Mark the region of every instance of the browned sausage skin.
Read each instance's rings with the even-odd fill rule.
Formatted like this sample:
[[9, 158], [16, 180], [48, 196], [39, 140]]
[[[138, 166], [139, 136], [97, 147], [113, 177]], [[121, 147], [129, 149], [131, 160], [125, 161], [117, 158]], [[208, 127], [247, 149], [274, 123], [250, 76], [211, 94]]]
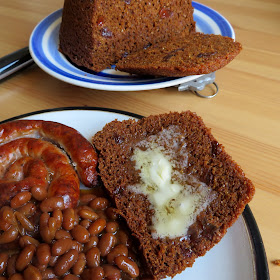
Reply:
[[[76, 169], [83, 184], [88, 187], [94, 187], [97, 183], [97, 174], [96, 170], [97, 160], [97, 154], [91, 144], [78, 132], [72, 128], [55, 122], [36, 120], [21, 120], [17, 121], [0, 124], [0, 189], [1, 193], [0, 198], [0, 206], [4, 205], [8, 200], [19, 192], [25, 190], [30, 190], [34, 185], [48, 188], [48, 197], [55, 196], [63, 196], [65, 207], [75, 207], [78, 201], [79, 195], [79, 180], [73, 168], [70, 164], [68, 156], [60, 149], [48, 141], [54, 142], [65, 150], [71, 159]], [[49, 187], [48, 182], [51, 182]]]

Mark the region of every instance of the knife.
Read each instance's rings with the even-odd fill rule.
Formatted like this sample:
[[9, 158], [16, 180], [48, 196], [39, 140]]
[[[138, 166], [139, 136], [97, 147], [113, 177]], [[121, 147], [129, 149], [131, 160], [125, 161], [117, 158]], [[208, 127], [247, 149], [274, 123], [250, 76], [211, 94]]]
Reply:
[[30, 54], [29, 49], [30, 48], [26, 47], [0, 58], [0, 81], [3, 79], [16, 72], [33, 64], [34, 62]]

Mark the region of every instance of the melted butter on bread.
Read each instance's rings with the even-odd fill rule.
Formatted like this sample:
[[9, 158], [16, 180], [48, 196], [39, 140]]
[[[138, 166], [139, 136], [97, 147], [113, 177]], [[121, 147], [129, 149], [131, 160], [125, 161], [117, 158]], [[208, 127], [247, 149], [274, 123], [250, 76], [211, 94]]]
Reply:
[[[135, 161], [135, 168], [140, 171], [140, 184], [135, 185], [130, 187], [134, 192], [143, 194], [147, 196], [151, 205], [155, 212], [152, 220], [153, 224], [152, 233], [153, 238], [162, 238], [166, 237], [173, 238], [185, 236], [190, 225], [195, 222], [197, 215], [206, 208], [211, 201], [213, 196], [207, 185], [193, 178], [178, 171], [178, 164], [181, 168], [188, 165], [187, 159], [188, 155], [186, 148], [179, 145], [180, 139], [175, 136], [178, 134], [176, 126], [164, 130], [160, 133], [138, 143], [131, 160]], [[178, 152], [181, 160], [177, 163]]]

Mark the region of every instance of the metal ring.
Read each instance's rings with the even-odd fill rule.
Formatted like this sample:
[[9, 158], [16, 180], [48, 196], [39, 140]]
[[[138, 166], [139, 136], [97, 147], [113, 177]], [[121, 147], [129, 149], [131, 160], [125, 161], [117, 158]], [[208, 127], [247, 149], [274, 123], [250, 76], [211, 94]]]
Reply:
[[215, 97], [218, 93], [219, 89], [218, 85], [214, 82], [212, 83], [214, 84], [216, 88], [216, 92], [215, 90], [214, 94], [210, 95], [203, 95], [197, 92], [198, 91], [193, 91], [196, 95], [203, 98], [207, 98], [209, 99]]

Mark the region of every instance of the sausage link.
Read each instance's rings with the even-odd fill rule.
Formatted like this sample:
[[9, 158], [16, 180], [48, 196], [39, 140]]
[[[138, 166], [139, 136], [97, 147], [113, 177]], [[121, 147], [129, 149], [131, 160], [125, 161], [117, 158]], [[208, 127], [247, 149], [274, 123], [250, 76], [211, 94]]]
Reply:
[[92, 145], [76, 130], [68, 126], [56, 122], [36, 120], [18, 120], [0, 125], [1, 136], [0, 139], [0, 144], [6, 142], [10, 141], [13, 139], [28, 135], [35, 136], [39, 135], [43, 137], [51, 140], [59, 144], [69, 155], [72, 161], [77, 168], [80, 178], [84, 185], [90, 187], [97, 185], [97, 173], [96, 169], [98, 157], [96, 152]]
[[[0, 201], [0, 206], [5, 205], [6, 201], [13, 197], [18, 193], [22, 191], [27, 191], [31, 190], [33, 186], [42, 186], [46, 188], [48, 187], [48, 194], [50, 197], [57, 196], [63, 197], [65, 203], [65, 207], [74, 207], [77, 205], [79, 194], [79, 180], [75, 171], [71, 165], [67, 156], [63, 151], [51, 143], [44, 140], [31, 138], [19, 138], [0, 146], [0, 157], [3, 164], [0, 168], [0, 174], [4, 171], [11, 162], [17, 161], [17, 159], [22, 157], [35, 158], [35, 159], [30, 160], [25, 164], [27, 165], [24, 178], [20, 181], [0, 181], [0, 188], [1, 192]], [[47, 172], [41, 170], [48, 170], [54, 174], [49, 187], [48, 184]]]

